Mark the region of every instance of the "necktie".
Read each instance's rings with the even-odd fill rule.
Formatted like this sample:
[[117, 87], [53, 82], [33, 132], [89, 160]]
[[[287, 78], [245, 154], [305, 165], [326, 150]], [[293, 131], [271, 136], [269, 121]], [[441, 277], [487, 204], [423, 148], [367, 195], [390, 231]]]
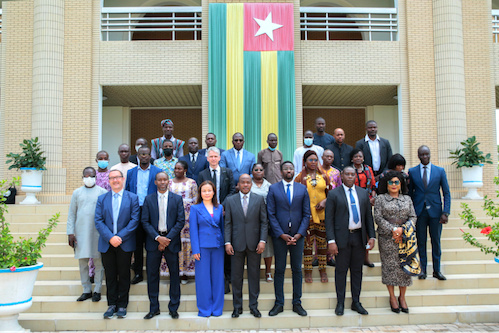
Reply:
[[424, 171], [423, 172], [423, 181], [424, 187], [426, 190], [428, 181], [427, 176], [427, 166], [423, 166]]
[[286, 192], [289, 204], [291, 204], [291, 195], [290, 188], [291, 184], [287, 184], [287, 188]]
[[165, 199], [165, 194], [161, 194], [160, 198], [159, 217], [158, 230], [162, 232], [166, 232], [167, 227], [166, 224], [166, 218]]
[[352, 191], [351, 187], [349, 190], [350, 194], [351, 209], [352, 209], [353, 220], [355, 224], [359, 223], [360, 220], [359, 217], [356, 204], [355, 199], [352, 192]]
[[191, 162], [193, 166], [195, 166], [196, 160], [195, 161], [195, 156], [196, 155], [192, 154], [192, 158]]
[[[213, 171], [212, 177], [214, 185], [215, 185], [215, 189], [217, 185], [217, 176], [216, 169], [211, 170]], [[217, 192], [218, 194], [218, 191]]]
[[236, 160], [236, 167], [238, 171], [240, 168], [240, 151], [237, 151]]
[[246, 216], [247, 211], [248, 207], [248, 199], [247, 195], [244, 195], [243, 198], [243, 207], [244, 215]]
[[113, 207], [113, 234], [116, 235], [117, 233], [117, 222], [119, 214], [119, 195], [118, 193], [114, 193], [113, 196], [112, 209]]

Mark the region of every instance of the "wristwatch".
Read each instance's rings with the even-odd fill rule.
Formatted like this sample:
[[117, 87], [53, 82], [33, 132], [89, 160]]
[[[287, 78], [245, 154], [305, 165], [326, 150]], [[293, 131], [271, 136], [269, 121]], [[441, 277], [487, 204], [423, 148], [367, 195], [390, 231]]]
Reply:
[[443, 215], [445, 215], [447, 217], [451, 214], [447, 213], [444, 212]]

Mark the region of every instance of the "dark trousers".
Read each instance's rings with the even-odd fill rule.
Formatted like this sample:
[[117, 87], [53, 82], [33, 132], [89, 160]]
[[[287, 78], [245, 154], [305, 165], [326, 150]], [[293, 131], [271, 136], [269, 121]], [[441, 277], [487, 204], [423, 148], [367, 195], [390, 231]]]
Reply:
[[249, 294], [249, 305], [250, 309], [257, 309], [258, 305], [258, 299], [260, 288], [259, 278], [260, 276], [260, 270], [261, 254], [257, 254], [255, 250], [245, 249], [247, 250], [241, 252], [237, 251], [234, 251], [234, 255], [231, 256], [231, 277], [233, 292], [233, 305], [234, 309], [242, 309], [242, 291], [245, 259], [247, 258], [247, 271]]
[[132, 252], [126, 252], [122, 250], [120, 246], [116, 248], [110, 245], [108, 251], [102, 254], [102, 261], [105, 272], [108, 305], [115, 305], [119, 308], [122, 307], [126, 308], [128, 304], [130, 284], [130, 267]]
[[155, 312], [160, 310], [159, 305], [159, 290], [160, 276], [159, 272], [162, 256], [164, 254], [170, 275], [170, 284], [169, 293], [170, 301], [168, 307], [170, 311], [177, 311], [179, 306], [181, 292], [180, 288], [179, 267], [179, 260], [178, 253], [173, 253], [167, 248], [162, 253], [158, 250], [152, 251], [147, 251], [146, 265], [147, 269], [147, 287], [150, 304], [150, 311]]
[[[146, 235], [141, 223], [139, 223], [135, 231], [136, 239], [136, 249], [134, 252], [134, 263], [132, 268], [136, 274], [143, 276], [143, 265], [144, 249], [145, 239]], [[139, 221], [141, 221], [142, 207], [140, 205], [140, 210]]]
[[362, 280], [362, 271], [365, 253], [365, 246], [363, 243], [361, 230], [353, 233], [349, 233], [347, 246], [343, 248], [339, 248], [338, 253], [336, 256], [335, 281], [337, 300], [338, 303], [344, 303], [345, 297], [347, 274], [348, 270], [350, 270], [350, 277], [352, 300], [358, 303], [360, 295]]
[[230, 256], [226, 253], [225, 252], [224, 263], [224, 276], [226, 281], [231, 282], [231, 256]]
[[422, 272], [426, 273], [427, 269], [427, 232], [428, 228], [431, 239], [432, 250], [433, 272], [440, 272], [441, 248], [441, 241], [440, 243], [442, 229], [442, 225], [440, 222], [440, 218], [431, 218], [425, 208], [418, 218], [416, 224], [416, 230], [417, 242], [421, 263]]
[[274, 304], [284, 306], [284, 290], [283, 292], [284, 277], [286, 266], [287, 254], [289, 250], [292, 275], [293, 297], [292, 304], [301, 304], [302, 288], [302, 264], [304, 244], [304, 239], [302, 236], [296, 243], [296, 245], [286, 245], [286, 242], [280, 238], [273, 238], [274, 251], [275, 257], [275, 266], [274, 287], [276, 300]]

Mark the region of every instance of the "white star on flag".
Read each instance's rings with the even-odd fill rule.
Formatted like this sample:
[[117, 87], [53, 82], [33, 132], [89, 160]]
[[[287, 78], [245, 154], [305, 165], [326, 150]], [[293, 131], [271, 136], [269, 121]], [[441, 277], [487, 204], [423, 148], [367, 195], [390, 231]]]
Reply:
[[256, 34], [255, 33], [255, 37], [263, 34], [267, 34], [268, 37], [273, 41], [274, 41], [273, 36], [273, 31], [279, 28], [283, 27], [283, 25], [280, 25], [272, 22], [272, 13], [270, 12], [265, 20], [257, 19], [259, 18], [254, 18], [254, 19], [260, 27]]

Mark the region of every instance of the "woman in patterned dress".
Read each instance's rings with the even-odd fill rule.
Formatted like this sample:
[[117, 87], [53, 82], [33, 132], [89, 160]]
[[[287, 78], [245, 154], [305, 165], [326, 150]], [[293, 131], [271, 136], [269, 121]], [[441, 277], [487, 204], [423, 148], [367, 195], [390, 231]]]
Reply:
[[[409, 312], [405, 298], [406, 288], [412, 284], [411, 276], [403, 271], [400, 264], [399, 251], [399, 244], [402, 240], [403, 227], [411, 227], [415, 230], [416, 219], [417, 219], [411, 198], [407, 195], [402, 194], [406, 192], [406, 184], [403, 176], [400, 172], [390, 171], [380, 180], [379, 189], [379, 194], [376, 199], [374, 210], [374, 219], [377, 225], [378, 243], [382, 267], [382, 283], [386, 285], [390, 296], [390, 306], [393, 312], [398, 313], [401, 311], [407, 313]], [[394, 286], [399, 286], [400, 294], [397, 301], [394, 290]]]

